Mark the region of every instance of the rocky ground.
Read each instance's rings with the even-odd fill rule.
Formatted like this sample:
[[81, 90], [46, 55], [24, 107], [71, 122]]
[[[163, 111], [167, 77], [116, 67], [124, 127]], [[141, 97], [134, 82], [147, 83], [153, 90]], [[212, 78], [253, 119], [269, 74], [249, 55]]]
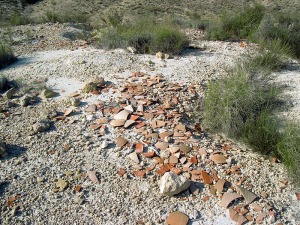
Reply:
[[[15, 51], [18, 55], [18, 61], [0, 72], [10, 79], [22, 80], [23, 87], [11, 97], [3, 93], [0, 99], [0, 139], [7, 147], [1, 146], [1, 156], [0, 185], [1, 219], [2, 224], [165, 224], [178, 224], [177, 220], [189, 220], [189, 224], [299, 224], [300, 203], [297, 189], [289, 178], [282, 164], [263, 157], [236, 143], [218, 136], [207, 134], [191, 115], [195, 107], [191, 103], [202, 97], [208, 80], [227, 75], [227, 69], [246, 52], [256, 47], [248, 44], [200, 41], [194, 36], [193, 46], [198, 48], [188, 49], [182, 56], [161, 59], [151, 55], [140, 55], [121, 50], [107, 51], [95, 48], [83, 40], [71, 40], [70, 33], [79, 32], [76, 28], [58, 24], [46, 24], [35, 26], [14, 27]], [[54, 98], [45, 98], [45, 93], [41, 94], [42, 87], [38, 89], [38, 85], [47, 87], [59, 94]], [[29, 89], [30, 84], [36, 84], [35, 90], [25, 99], [23, 92]], [[297, 67], [292, 71], [299, 76]]]

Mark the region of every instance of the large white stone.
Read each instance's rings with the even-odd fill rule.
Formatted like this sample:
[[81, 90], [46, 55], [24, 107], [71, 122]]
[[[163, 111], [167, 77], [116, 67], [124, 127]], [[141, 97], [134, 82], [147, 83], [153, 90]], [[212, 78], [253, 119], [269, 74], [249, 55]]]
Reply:
[[183, 176], [179, 176], [171, 172], [167, 172], [161, 177], [160, 184], [160, 193], [168, 196], [172, 196], [178, 194], [183, 191], [189, 188], [190, 185], [190, 181], [184, 177]]

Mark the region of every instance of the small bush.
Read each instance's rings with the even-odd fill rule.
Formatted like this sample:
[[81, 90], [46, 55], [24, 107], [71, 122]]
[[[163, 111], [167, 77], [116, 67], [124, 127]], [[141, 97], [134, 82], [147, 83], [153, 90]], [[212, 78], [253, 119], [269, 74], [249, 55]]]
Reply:
[[157, 21], [148, 18], [146, 19], [141, 19], [139, 18], [134, 21], [123, 24], [119, 24], [113, 27], [109, 27], [103, 30], [101, 37], [99, 41], [100, 45], [105, 48], [124, 48], [130, 46], [134, 47], [138, 53], [148, 53], [152, 54], [161, 51], [166, 53], [175, 54], [179, 54], [188, 46], [189, 42], [187, 38], [184, 34], [179, 31], [179, 28], [166, 22], [162, 21]]
[[278, 62], [270, 66], [268, 64], [272, 58], [268, 55], [258, 55], [254, 57], [249, 57], [240, 65], [233, 69], [230, 77], [225, 78], [215, 81], [211, 81], [208, 87], [204, 101], [203, 111], [202, 113], [204, 126], [211, 131], [224, 134], [229, 137], [243, 142], [254, 150], [269, 156], [276, 156], [282, 161], [296, 182], [300, 185], [300, 152], [299, 148], [300, 144], [300, 129], [298, 124], [291, 123], [276, 116], [277, 111], [284, 105], [283, 101], [279, 100], [283, 89], [275, 85], [271, 80], [271, 69], [277, 68]]
[[[255, 150], [266, 153], [270, 153], [274, 148], [274, 144], [277, 137], [277, 125], [273, 117], [273, 111], [280, 106], [278, 97], [281, 92], [280, 88], [270, 83], [267, 70], [251, 70], [254, 63], [252, 59], [248, 64], [241, 65], [233, 70], [230, 77], [211, 82], [204, 101], [204, 125], [214, 132], [218, 132], [223, 133], [230, 137], [243, 141], [251, 146]], [[255, 133], [260, 130], [263, 133]]]
[[300, 186], [300, 152], [299, 148], [300, 144], [300, 129], [298, 124], [288, 123], [286, 123], [281, 133], [281, 138], [277, 146], [277, 151], [281, 159], [287, 168], [290, 173], [295, 179], [298, 183]]
[[77, 23], [86, 23], [88, 19], [88, 16], [84, 14], [79, 13], [77, 14], [73, 12], [67, 12], [62, 15], [63, 14], [59, 14], [52, 11], [46, 11], [44, 21], [48, 22], [57, 23], [55, 22], [64, 23], [70, 22]]
[[11, 17], [9, 23], [10, 25], [15, 26], [29, 24], [32, 22], [30, 18], [25, 16], [26, 15], [23, 15], [19, 12], [15, 12]]
[[282, 44], [280, 40], [272, 40], [274, 41], [264, 42], [260, 42], [258, 53], [253, 56], [252, 54], [248, 54], [243, 56], [242, 64], [241, 65], [245, 67], [249, 71], [262, 71], [262, 70], [271, 72], [273, 71], [277, 71], [284, 67], [287, 64], [288, 60], [287, 55], [289, 55], [290, 51], [288, 47], [287, 46]]
[[2, 42], [0, 40], [0, 69], [3, 68], [8, 65], [12, 63], [15, 59], [13, 52], [10, 46], [6, 45]]
[[249, 7], [239, 13], [235, 14], [231, 13], [232, 14], [223, 15], [219, 22], [211, 22], [207, 30], [207, 38], [213, 40], [235, 40], [244, 39], [249, 37], [255, 32], [261, 21], [265, 13], [265, 9], [262, 5], [256, 4], [255, 6]]
[[285, 46], [289, 48], [290, 52], [294, 56], [298, 58], [300, 57], [300, 17], [299, 13], [292, 13], [288, 14], [280, 13], [276, 15], [266, 15], [254, 35], [254, 40], [267, 43], [271, 41], [279, 41]]

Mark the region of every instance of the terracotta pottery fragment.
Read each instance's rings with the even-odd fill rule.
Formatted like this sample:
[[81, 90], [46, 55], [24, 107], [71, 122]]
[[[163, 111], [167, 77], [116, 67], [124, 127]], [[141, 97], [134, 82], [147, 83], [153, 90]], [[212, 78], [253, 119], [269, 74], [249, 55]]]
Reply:
[[187, 225], [189, 220], [189, 217], [185, 214], [181, 212], [177, 211], [175, 212], [173, 212], [169, 214], [166, 220], [166, 224], [171, 225]]

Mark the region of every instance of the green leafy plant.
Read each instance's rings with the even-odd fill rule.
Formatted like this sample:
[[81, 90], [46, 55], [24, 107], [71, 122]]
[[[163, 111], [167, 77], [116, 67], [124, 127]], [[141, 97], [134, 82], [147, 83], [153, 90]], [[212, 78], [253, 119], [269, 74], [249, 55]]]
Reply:
[[0, 69], [5, 67], [6, 66], [10, 64], [15, 60], [15, 56], [14, 55], [11, 47], [9, 46], [11, 45], [4, 44], [1, 40], [0, 43]]
[[265, 13], [265, 8], [259, 4], [254, 5], [256, 6], [248, 7], [238, 13], [225, 14], [221, 16], [220, 21], [210, 23], [207, 30], [207, 38], [213, 40], [235, 40], [244, 39], [249, 37], [255, 32], [259, 25]]
[[178, 27], [172, 25], [165, 21], [156, 21], [151, 18], [143, 18], [145, 19], [138, 18], [133, 21], [118, 25], [113, 27], [109, 27], [103, 30], [99, 42], [102, 47], [109, 48], [123, 48], [131, 46], [135, 48], [138, 53], [149, 53], [153, 54], [159, 51], [172, 54], [179, 54], [188, 46], [189, 42], [188, 38], [184, 34], [180, 32]]

